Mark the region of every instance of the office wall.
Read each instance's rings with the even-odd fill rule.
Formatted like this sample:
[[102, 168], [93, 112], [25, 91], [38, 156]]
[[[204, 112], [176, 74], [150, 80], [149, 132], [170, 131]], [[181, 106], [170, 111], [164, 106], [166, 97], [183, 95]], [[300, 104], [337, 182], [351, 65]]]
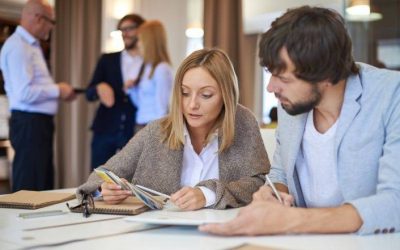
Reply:
[[303, 1], [295, 0], [282, 0], [276, 1], [254, 0], [242, 0], [243, 8], [243, 20], [244, 32], [248, 34], [262, 33], [268, 29], [272, 21], [281, 15], [289, 8], [297, 7], [303, 5], [307, 5], [325, 7], [334, 9], [340, 13], [343, 14], [345, 0], [301, 0]]
[[173, 68], [176, 70], [180, 63], [185, 58], [186, 48], [186, 40], [185, 33], [187, 22], [187, 0], [135, 0], [135, 10], [142, 15], [147, 19], [157, 19], [161, 21], [165, 25], [167, 33], [168, 41], [168, 47], [170, 52], [172, 63]]

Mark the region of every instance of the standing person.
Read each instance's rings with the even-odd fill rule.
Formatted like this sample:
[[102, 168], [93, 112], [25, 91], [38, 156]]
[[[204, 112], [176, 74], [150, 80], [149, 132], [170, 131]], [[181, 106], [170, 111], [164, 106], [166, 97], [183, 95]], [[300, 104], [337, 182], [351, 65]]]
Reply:
[[173, 79], [172, 72], [170, 65], [170, 59], [167, 48], [167, 39], [166, 32], [161, 22], [155, 20], [146, 22], [139, 28], [139, 40], [138, 44], [139, 50], [143, 58], [145, 66], [143, 70], [143, 74], [140, 81], [126, 81], [126, 87], [131, 98], [137, 108], [135, 124], [135, 132], [139, 131], [142, 128], [148, 123], [164, 116], [168, 113], [169, 100], [171, 92]]
[[[167, 116], [150, 123], [131, 139], [127, 145], [104, 165], [119, 176], [134, 183], [171, 195], [171, 201], [184, 210], [194, 210], [206, 207], [221, 209], [246, 205], [251, 201], [252, 195], [264, 182], [269, 166], [268, 158], [262, 140], [258, 124], [254, 116], [249, 110], [238, 104], [239, 95], [237, 79], [232, 64], [225, 53], [217, 49], [205, 49], [194, 52], [185, 59], [177, 71], [171, 101], [171, 108]], [[100, 187], [105, 202], [112, 204], [119, 203], [132, 194], [116, 185], [104, 182], [93, 172], [87, 182], [78, 188], [78, 195], [92, 193]]]
[[9, 99], [11, 112], [10, 129], [10, 140], [15, 152], [12, 170], [12, 190], [17, 191], [22, 189], [35, 190], [44, 190], [53, 189], [54, 174], [53, 163], [53, 142], [54, 126], [53, 117], [57, 111], [59, 99], [69, 101], [74, 98], [74, 92], [71, 86], [64, 82], [56, 84], [49, 73], [40, 45], [40, 40], [45, 40], [49, 38], [49, 34], [55, 24], [53, 9], [46, 0], [29, 0], [23, 8], [20, 25], [12, 35], [6, 41], [1, 51], [1, 67], [5, 80], [5, 89]]
[[[325, 233], [346, 233], [355, 232], [362, 234], [400, 232], [400, 73], [376, 68], [366, 64], [355, 63], [352, 54], [352, 43], [344, 25], [343, 18], [334, 10], [305, 6], [290, 10], [273, 22], [271, 27], [261, 38], [259, 55], [262, 65], [273, 74], [266, 90], [275, 93], [280, 102], [277, 135], [277, 145], [269, 177], [276, 185], [283, 199], [283, 205], [278, 202], [270, 187], [264, 186], [255, 194], [253, 203], [241, 211], [237, 218], [226, 224], [203, 226], [201, 230], [225, 235], [248, 234]], [[297, 207], [289, 207], [294, 202]]]
[[121, 31], [125, 49], [119, 52], [106, 54], [102, 55], [99, 60], [92, 79], [86, 93], [87, 100], [92, 101], [100, 100], [100, 105], [97, 111], [91, 128], [93, 132], [93, 137], [91, 145], [91, 167], [93, 169], [103, 164], [113, 155], [124, 146], [133, 135], [134, 127], [134, 121], [136, 112], [136, 108], [125, 93], [123, 87], [125, 81], [136, 79], [142, 64], [143, 60], [138, 51], [137, 46], [137, 33], [138, 27], [145, 21], [141, 16], [134, 14], [128, 14], [119, 21], [117, 28]]

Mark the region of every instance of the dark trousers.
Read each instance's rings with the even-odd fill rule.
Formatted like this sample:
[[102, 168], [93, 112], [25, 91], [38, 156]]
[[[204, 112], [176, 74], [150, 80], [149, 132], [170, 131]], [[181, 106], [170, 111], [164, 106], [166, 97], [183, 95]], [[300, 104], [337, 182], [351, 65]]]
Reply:
[[92, 141], [91, 146], [91, 168], [93, 169], [98, 167], [103, 164], [117, 152], [124, 147], [127, 143], [132, 137], [133, 133], [132, 129], [128, 130], [122, 130], [115, 133], [100, 133], [94, 132]]
[[44, 114], [24, 112], [20, 111], [12, 111], [10, 123], [10, 140], [15, 152], [12, 169], [12, 191], [14, 192], [22, 189], [29, 190], [49, 190], [54, 188], [53, 147], [54, 124], [53, 120], [53, 116]]

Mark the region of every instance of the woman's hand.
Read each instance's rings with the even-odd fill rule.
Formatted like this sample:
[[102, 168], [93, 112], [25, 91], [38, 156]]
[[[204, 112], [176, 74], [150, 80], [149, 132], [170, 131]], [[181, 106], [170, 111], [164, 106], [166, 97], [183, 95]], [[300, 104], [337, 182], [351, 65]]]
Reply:
[[200, 188], [184, 187], [183, 188], [176, 192], [171, 195], [171, 201], [177, 206], [181, 209], [187, 211], [196, 210], [204, 207], [206, 203], [206, 200], [204, 195]]
[[[104, 202], [108, 204], [117, 204], [121, 202], [127, 198], [128, 197], [132, 195], [132, 192], [127, 190], [123, 190], [122, 187], [116, 184], [112, 183], [103, 182], [101, 185], [101, 191], [103, 198]], [[127, 182], [127, 180], [122, 178], [123, 182]]]

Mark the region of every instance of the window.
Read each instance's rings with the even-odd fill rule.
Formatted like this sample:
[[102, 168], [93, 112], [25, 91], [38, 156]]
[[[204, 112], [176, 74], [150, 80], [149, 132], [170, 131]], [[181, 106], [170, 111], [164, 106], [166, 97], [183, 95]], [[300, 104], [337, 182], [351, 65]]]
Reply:
[[271, 120], [269, 116], [270, 112], [273, 107], [277, 107], [278, 103], [278, 101], [274, 94], [267, 91], [266, 89], [270, 79], [271, 75], [271, 73], [264, 71], [263, 70], [262, 82], [263, 80], [262, 89], [263, 96], [262, 111], [262, 122], [263, 124], [267, 124], [271, 122]]

